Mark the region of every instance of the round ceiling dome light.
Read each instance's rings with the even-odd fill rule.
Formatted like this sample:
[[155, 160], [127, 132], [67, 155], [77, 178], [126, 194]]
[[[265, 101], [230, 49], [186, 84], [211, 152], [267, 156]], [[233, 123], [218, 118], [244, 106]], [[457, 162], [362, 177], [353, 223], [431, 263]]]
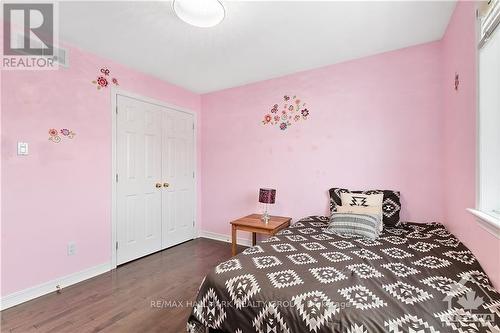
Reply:
[[225, 8], [219, 0], [173, 0], [173, 9], [175, 13], [180, 19], [189, 24], [198, 27], [212, 27], [222, 22], [225, 16]]

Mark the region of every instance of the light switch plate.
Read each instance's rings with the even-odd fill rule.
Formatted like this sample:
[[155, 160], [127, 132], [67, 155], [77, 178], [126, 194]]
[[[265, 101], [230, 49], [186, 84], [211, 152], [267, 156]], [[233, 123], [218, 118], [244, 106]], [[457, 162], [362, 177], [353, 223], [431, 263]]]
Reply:
[[22, 155], [28, 155], [28, 149], [29, 151], [28, 143], [24, 142], [18, 142], [17, 145], [17, 154], [21, 156]]

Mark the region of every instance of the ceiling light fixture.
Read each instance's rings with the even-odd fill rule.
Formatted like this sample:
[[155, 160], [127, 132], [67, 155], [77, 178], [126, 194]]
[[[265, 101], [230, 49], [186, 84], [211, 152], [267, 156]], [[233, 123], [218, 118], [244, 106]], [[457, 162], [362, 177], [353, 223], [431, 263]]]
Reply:
[[173, 0], [173, 9], [176, 15], [183, 21], [191, 25], [198, 27], [212, 27], [222, 22], [225, 16], [225, 8], [219, 0]]

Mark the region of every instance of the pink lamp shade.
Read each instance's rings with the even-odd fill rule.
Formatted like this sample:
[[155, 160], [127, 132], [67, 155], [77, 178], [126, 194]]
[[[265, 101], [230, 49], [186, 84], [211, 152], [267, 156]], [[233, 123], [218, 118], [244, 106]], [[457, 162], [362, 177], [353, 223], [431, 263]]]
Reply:
[[265, 188], [261, 188], [259, 192], [259, 201], [260, 203], [273, 204], [275, 203], [276, 190], [274, 189]]

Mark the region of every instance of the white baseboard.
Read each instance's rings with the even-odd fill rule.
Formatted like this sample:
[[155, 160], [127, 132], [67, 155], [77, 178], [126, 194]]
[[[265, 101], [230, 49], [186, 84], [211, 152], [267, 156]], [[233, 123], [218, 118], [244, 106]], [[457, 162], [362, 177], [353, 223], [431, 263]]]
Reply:
[[111, 270], [111, 263], [106, 263], [96, 266], [71, 274], [43, 283], [39, 285], [22, 290], [5, 296], [0, 299], [0, 311], [36, 298], [55, 291], [58, 284], [62, 288], [64, 288], [77, 283], [104, 273]]
[[[198, 234], [198, 237], [211, 239], [226, 242], [231, 243], [231, 235], [216, 233], [213, 232], [200, 230]], [[251, 239], [238, 237], [237, 240], [237, 244], [239, 245], [248, 246], [252, 246], [252, 242]]]

